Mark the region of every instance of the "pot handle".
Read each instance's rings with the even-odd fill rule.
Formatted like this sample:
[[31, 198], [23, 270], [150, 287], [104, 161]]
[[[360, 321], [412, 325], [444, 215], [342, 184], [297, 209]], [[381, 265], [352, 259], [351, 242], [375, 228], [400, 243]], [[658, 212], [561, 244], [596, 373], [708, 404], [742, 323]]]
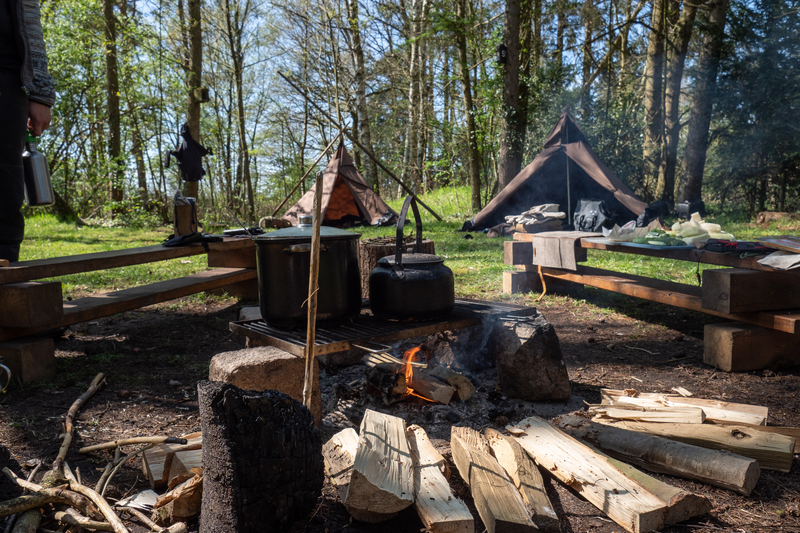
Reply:
[[395, 270], [403, 270], [402, 262], [403, 242], [403, 232], [407, 214], [410, 205], [414, 213], [416, 225], [416, 234], [415, 253], [420, 253], [422, 249], [422, 225], [417, 203], [414, 196], [408, 195], [405, 200], [397, 222], [396, 246], [395, 253]]

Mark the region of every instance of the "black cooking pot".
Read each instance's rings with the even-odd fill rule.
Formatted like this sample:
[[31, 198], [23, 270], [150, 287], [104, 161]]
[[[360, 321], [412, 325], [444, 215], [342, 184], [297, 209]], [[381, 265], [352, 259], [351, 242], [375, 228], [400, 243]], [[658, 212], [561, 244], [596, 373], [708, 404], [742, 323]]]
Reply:
[[422, 224], [414, 196], [408, 196], [405, 201], [397, 223], [396, 255], [381, 258], [369, 275], [370, 307], [374, 315], [380, 318], [403, 320], [431, 320], [446, 316], [454, 308], [454, 277], [451, 269], [444, 265], [444, 260], [436, 255], [417, 253], [403, 255], [403, 229], [409, 206], [413, 209], [416, 222], [416, 253], [422, 249]]
[[[312, 228], [310, 216], [302, 216], [298, 226], [279, 230], [255, 237], [261, 315], [269, 326], [284, 329], [304, 328], [307, 324], [309, 275]], [[358, 247], [359, 234], [322, 225], [320, 229], [319, 290], [317, 294], [317, 321], [326, 325], [333, 325], [349, 321], [361, 312], [361, 295]]]

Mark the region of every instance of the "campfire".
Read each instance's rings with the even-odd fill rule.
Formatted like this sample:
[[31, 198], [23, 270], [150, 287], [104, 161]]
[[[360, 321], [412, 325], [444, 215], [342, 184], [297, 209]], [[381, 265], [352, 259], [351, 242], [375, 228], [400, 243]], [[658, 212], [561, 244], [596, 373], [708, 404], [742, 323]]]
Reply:
[[384, 403], [388, 405], [415, 398], [447, 405], [455, 398], [465, 401], [474, 394], [475, 388], [469, 378], [444, 366], [431, 363], [430, 351], [423, 344], [404, 351], [402, 360], [386, 352], [371, 352], [363, 358], [363, 363], [370, 368], [366, 376], [366, 381], [368, 388], [382, 395]]

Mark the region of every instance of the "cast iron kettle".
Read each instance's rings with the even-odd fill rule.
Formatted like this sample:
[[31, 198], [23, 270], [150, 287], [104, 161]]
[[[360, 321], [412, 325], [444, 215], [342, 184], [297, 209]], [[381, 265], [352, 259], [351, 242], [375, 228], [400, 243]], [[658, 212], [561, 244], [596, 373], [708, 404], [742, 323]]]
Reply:
[[403, 230], [409, 206], [412, 207], [416, 222], [416, 253], [422, 249], [422, 223], [416, 202], [413, 196], [407, 196], [397, 223], [397, 231], [395, 255], [381, 258], [369, 275], [370, 305], [373, 314], [379, 318], [401, 320], [431, 320], [443, 317], [452, 311], [455, 302], [454, 289], [454, 277], [451, 269], [444, 264], [444, 260], [436, 255], [419, 253], [403, 254]]

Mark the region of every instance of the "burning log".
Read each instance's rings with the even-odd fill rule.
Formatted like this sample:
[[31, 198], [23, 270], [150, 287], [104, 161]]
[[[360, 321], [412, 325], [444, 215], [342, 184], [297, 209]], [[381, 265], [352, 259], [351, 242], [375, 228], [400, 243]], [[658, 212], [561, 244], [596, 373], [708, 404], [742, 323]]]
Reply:
[[351, 515], [359, 521], [377, 522], [389, 519], [414, 503], [413, 466], [407, 439], [405, 421], [399, 418], [380, 413], [367, 409], [361, 424], [358, 448], [356, 452], [345, 504]]
[[495, 430], [488, 428], [483, 431], [495, 457], [511, 479], [526, 504], [534, 523], [540, 530], [550, 532], [557, 532], [561, 531], [558, 517], [546, 493], [543, 479], [536, 465], [515, 440], [502, 434]]
[[632, 533], [643, 533], [660, 530], [666, 523], [667, 505], [636, 482], [625, 476], [602, 455], [559, 430], [541, 418], [533, 416], [508, 429], [521, 445], [541, 467], [546, 468], [552, 475], [573, 489], [622, 527]]
[[488, 533], [537, 531], [536, 527], [529, 517], [526, 505], [499, 463], [491, 454], [491, 450], [488, 444], [478, 432], [469, 428], [459, 427], [451, 427], [451, 447], [453, 458], [461, 476], [470, 487], [475, 505]]
[[407, 429], [408, 442], [412, 453], [414, 469], [415, 504], [419, 517], [430, 533], [474, 533], [474, 520], [466, 505], [454, 496], [448, 483], [449, 469], [447, 462], [434, 447], [421, 427], [414, 425]]
[[380, 392], [384, 400], [385, 404], [389, 405], [405, 399], [408, 393], [405, 374], [398, 371], [399, 367], [390, 363], [381, 363], [369, 369], [366, 376], [367, 384]]
[[651, 471], [691, 479], [723, 488], [745, 495], [749, 495], [758, 481], [760, 470], [757, 460], [716, 450], [712, 450], [643, 433], [637, 433], [614, 427], [598, 424], [577, 416], [570, 416], [563, 419], [560, 423], [561, 428], [574, 437], [584, 440], [596, 446], [606, 453], [627, 462]]
[[469, 379], [464, 376], [446, 368], [437, 366], [429, 367], [424, 363], [413, 361], [414, 356], [420, 351], [420, 347], [407, 351], [402, 361], [387, 353], [370, 353], [363, 357], [364, 364], [373, 368], [391, 369], [405, 376], [405, 384], [411, 391], [405, 393], [418, 396], [447, 405], [456, 393], [463, 401], [474, 395], [475, 389]]

